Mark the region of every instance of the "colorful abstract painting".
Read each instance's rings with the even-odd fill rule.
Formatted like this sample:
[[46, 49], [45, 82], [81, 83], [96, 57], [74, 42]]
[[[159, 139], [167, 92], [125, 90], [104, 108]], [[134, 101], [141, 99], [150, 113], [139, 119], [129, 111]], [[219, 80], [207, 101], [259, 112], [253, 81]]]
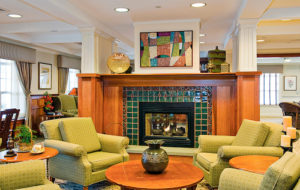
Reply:
[[192, 61], [193, 51], [193, 31], [174, 31], [172, 32], [144, 32], [140, 33], [140, 66], [143, 67], [192, 67], [193, 63]]

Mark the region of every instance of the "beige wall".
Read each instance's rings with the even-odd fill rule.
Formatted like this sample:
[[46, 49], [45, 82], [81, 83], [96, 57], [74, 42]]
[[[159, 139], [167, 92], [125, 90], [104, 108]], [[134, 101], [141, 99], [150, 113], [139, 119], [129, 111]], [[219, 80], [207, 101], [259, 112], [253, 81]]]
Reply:
[[[37, 51], [36, 54], [36, 64], [33, 64], [32, 69], [32, 75], [31, 90], [31, 94], [34, 95], [38, 94], [42, 94], [47, 91], [51, 94], [57, 94], [58, 92], [58, 81], [57, 62], [57, 55], [46, 52]], [[52, 64], [52, 89], [48, 90], [39, 90], [38, 87], [38, 62], [40, 62]]]

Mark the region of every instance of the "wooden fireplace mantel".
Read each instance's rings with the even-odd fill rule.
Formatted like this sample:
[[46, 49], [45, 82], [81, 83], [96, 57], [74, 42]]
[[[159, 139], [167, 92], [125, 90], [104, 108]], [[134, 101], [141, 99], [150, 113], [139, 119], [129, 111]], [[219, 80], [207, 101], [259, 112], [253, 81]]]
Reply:
[[259, 77], [262, 72], [237, 72], [235, 73], [203, 73], [157, 74], [77, 74], [79, 79], [78, 86], [78, 110], [79, 116], [92, 117], [98, 132], [116, 135], [122, 135], [123, 113], [123, 87], [129, 87], [136, 86], [140, 87], [155, 86], [212, 86], [213, 90], [212, 95], [213, 111], [213, 134], [220, 135], [235, 135], [243, 119], [260, 120], [259, 93]]

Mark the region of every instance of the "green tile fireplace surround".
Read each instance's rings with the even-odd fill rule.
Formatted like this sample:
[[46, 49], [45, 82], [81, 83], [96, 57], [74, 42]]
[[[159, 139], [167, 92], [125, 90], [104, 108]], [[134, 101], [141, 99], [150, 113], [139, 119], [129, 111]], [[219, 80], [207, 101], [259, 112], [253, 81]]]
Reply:
[[180, 102], [194, 102], [194, 147], [198, 147], [197, 136], [201, 135], [212, 134], [212, 86], [206, 86], [204, 87], [123, 87], [123, 130], [124, 136], [128, 136], [130, 140], [130, 145], [139, 145], [139, 102], [167, 102], [171, 103]]

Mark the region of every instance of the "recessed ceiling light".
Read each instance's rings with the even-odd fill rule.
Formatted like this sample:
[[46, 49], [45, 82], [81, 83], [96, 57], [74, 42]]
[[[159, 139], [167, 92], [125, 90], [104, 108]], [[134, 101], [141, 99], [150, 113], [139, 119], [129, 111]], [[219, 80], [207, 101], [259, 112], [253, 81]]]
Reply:
[[13, 13], [6, 15], [12, 18], [21, 18], [22, 16], [18, 14], [14, 14]]
[[156, 6], [154, 7], [156, 8], [163, 8], [159, 5], [158, 5]]
[[205, 44], [205, 42], [204, 41], [200, 41], [200, 44]]
[[293, 19], [281, 19], [281, 21], [291, 21]]
[[113, 9], [117, 12], [122, 12], [120, 13], [127, 12], [130, 10], [128, 8], [120, 7], [118, 8]]
[[199, 2], [197, 3], [192, 3], [191, 6], [197, 8], [206, 6], [206, 3]]
[[198, 36], [202, 37], [206, 36], [206, 34], [201, 34]]
[[264, 42], [266, 40], [260, 39], [258, 40], [256, 41], [258, 42]]

